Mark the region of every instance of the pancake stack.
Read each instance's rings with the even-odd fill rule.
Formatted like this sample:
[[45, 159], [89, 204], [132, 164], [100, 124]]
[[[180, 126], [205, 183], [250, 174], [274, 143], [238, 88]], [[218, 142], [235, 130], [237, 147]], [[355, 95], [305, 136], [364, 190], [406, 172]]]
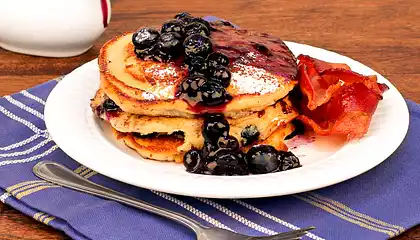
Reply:
[[[268, 144], [279, 150], [288, 150], [283, 141], [295, 128], [290, 122], [298, 116], [287, 96], [296, 84], [297, 66], [295, 57], [280, 39], [267, 34], [261, 34], [237, 29], [221, 24], [212, 24], [212, 38], [213, 50], [228, 56], [230, 61], [229, 68], [232, 74], [230, 85], [225, 89], [231, 97], [230, 101], [220, 106], [200, 107], [190, 105], [187, 101], [178, 97], [179, 86], [189, 73], [182, 60], [163, 62], [141, 59], [136, 56], [132, 39], [133, 33], [126, 33], [109, 41], [102, 47], [98, 60], [100, 75], [100, 87], [91, 101], [91, 107], [96, 115], [111, 125], [119, 139], [122, 139], [127, 146], [135, 150], [143, 157], [154, 160], [182, 162], [183, 155], [191, 149], [201, 149], [205, 143], [202, 132], [205, 113], [223, 113], [230, 126], [230, 134], [238, 140], [244, 153], [254, 144]], [[252, 144], [246, 137], [249, 131], [257, 132], [257, 139], [252, 139]]]

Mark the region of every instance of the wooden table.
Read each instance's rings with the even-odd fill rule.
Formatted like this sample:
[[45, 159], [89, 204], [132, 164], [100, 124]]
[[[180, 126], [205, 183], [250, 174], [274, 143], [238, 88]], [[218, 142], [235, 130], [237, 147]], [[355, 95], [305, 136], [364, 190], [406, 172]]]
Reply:
[[[351, 0], [316, 0], [285, 1], [277, 0], [209, 0], [205, 1], [167, 0], [154, 1], [150, 0], [119, 0], [113, 7], [111, 24], [106, 32], [91, 50], [78, 57], [58, 59], [27, 56], [10, 52], [0, 49], [0, 96], [8, 94], [28, 88], [69, 72], [84, 63], [95, 58], [101, 46], [105, 41], [122, 32], [134, 30], [141, 26], [157, 26], [179, 12], [188, 11], [197, 16], [208, 15], [215, 15], [232, 21], [241, 27], [274, 34], [288, 40], [308, 44], [335, 51], [360, 61], [376, 70], [393, 82], [406, 98], [420, 102], [420, 70], [419, 66], [420, 56], [420, 1], [414, 0]], [[0, 203], [0, 239], [66, 239], [65, 235], [35, 221]], [[399, 240], [420, 240], [420, 226], [397, 238]]]

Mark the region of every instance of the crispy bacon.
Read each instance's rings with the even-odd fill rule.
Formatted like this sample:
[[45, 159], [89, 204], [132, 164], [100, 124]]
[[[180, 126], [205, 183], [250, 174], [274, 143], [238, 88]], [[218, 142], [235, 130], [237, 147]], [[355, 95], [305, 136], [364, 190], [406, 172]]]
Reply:
[[300, 55], [299, 54], [298, 59], [300, 63], [309, 64], [313, 64], [318, 73], [322, 73], [326, 70], [331, 69], [340, 69], [351, 70], [349, 66], [347, 64], [341, 63], [333, 63], [327, 62], [305, 55]]
[[300, 103], [300, 115], [298, 118], [317, 133], [321, 135], [341, 134], [347, 135], [349, 139], [358, 138], [362, 137], [367, 131], [373, 114], [376, 109], [378, 103], [382, 98], [382, 93], [389, 88], [384, 84], [378, 84], [376, 76], [365, 76], [351, 71], [347, 65], [343, 64], [329, 63], [303, 55], [299, 55], [299, 85], [304, 98]]

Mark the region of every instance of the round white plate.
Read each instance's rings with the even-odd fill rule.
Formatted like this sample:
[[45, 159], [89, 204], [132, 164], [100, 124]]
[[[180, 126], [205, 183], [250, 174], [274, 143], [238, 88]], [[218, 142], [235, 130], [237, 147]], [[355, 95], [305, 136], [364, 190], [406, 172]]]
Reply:
[[360, 140], [347, 143], [332, 137], [315, 137], [304, 139], [295, 139], [288, 143], [291, 147], [293, 152], [299, 156], [303, 167], [283, 172], [261, 175], [239, 176], [210, 176], [187, 173], [182, 164], [166, 163], [143, 159], [116, 139], [111, 132], [109, 126], [99, 120], [92, 112], [89, 106], [90, 100], [94, 95], [99, 85], [99, 74], [96, 59], [80, 67], [69, 74], [54, 88], [48, 98], [45, 110], [45, 119], [47, 127], [52, 137], [59, 147], [71, 157], [82, 164], [102, 174], [120, 181], [137, 186], [169, 193], [191, 196], [215, 198], [249, 198], [275, 196], [297, 193], [324, 187], [341, 182], [365, 172], [379, 164], [394, 152], [403, 140], [408, 129], [409, 117], [407, 106], [402, 96], [390, 82], [368, 67], [356, 61], [333, 52], [301, 44], [286, 42], [296, 56], [302, 53], [330, 62], [347, 63], [354, 71], [367, 75], [378, 75], [378, 82], [386, 83], [390, 88], [384, 95], [384, 99], [380, 102], [374, 115], [367, 135]]

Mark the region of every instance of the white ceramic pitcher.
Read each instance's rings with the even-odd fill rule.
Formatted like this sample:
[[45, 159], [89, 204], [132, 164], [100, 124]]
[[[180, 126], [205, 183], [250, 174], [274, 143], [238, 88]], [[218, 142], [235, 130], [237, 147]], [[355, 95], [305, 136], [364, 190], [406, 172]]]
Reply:
[[83, 53], [92, 47], [93, 43], [100, 37], [106, 28], [111, 18], [111, 7], [110, 0], [0, 0], [0, 47], [8, 50], [26, 54], [51, 57], [66, 57], [75, 56]]

